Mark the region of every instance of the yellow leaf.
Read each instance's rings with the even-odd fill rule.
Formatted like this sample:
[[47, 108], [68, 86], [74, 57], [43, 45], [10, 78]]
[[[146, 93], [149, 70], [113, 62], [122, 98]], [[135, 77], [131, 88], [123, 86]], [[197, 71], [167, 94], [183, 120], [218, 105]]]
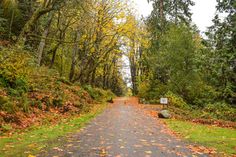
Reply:
[[150, 154], [152, 154], [152, 151], [145, 151], [145, 153]]

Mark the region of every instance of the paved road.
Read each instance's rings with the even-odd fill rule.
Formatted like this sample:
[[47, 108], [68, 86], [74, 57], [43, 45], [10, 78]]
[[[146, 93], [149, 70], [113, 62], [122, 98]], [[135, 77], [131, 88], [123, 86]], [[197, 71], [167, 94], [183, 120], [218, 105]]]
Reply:
[[142, 108], [140, 108], [128, 101], [124, 98], [121, 98], [115, 101], [117, 102], [109, 108], [103, 113], [97, 117], [86, 126], [82, 131], [67, 138], [60, 148], [57, 147], [47, 152], [38, 156], [43, 156], [54, 157], [58, 156], [71, 157], [95, 157], [99, 156], [110, 157], [165, 157], [188, 156], [192, 156], [196, 157], [198, 155], [193, 155], [191, 151], [187, 147], [188, 144], [181, 141], [168, 133], [164, 125], [160, 121], [145, 113]]

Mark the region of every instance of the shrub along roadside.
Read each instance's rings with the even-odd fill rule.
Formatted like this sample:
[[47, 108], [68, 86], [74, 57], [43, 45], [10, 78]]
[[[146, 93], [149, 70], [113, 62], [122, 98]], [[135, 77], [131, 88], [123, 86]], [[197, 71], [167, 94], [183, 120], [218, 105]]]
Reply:
[[[91, 91], [97, 94], [98, 93], [97, 99], [92, 99], [90, 95], [87, 91], [80, 87], [75, 85], [68, 85], [59, 81], [60, 82], [53, 81], [49, 81], [50, 87], [41, 87], [40, 85], [34, 86], [35, 90], [24, 94], [20, 97], [10, 96], [8, 95], [4, 96], [0, 96], [1, 107], [0, 110], [0, 134], [6, 132], [11, 132], [17, 129], [24, 129], [29, 127], [35, 123], [41, 124], [43, 122], [43, 118], [50, 116], [50, 114], [54, 115], [63, 116], [64, 114], [69, 115], [85, 113], [89, 113], [94, 104], [100, 103], [104, 103], [114, 97], [114, 94], [109, 91], [98, 89], [91, 88]], [[6, 125], [12, 126], [11, 129], [5, 129]]]
[[[169, 98], [169, 110], [171, 110], [174, 115], [175, 118], [179, 119], [190, 120], [197, 119], [216, 120], [220, 120], [236, 122], [236, 108], [235, 108], [224, 102], [218, 102], [205, 104], [201, 106], [187, 104], [185, 100], [183, 98], [176, 94], [175, 94], [169, 90], [167, 93], [162, 96]], [[145, 100], [152, 104], [152, 102], [157, 103], [155, 102], [159, 103], [159, 98], [151, 101]], [[143, 100], [143, 98], [140, 99]]]
[[115, 97], [114, 93], [113, 93], [109, 90], [105, 90], [98, 88], [93, 88], [92, 86], [88, 85], [84, 86], [83, 85], [84, 90], [86, 90], [89, 94], [95, 101], [100, 102], [109, 101], [109, 100], [114, 98]]
[[187, 105], [180, 96], [179, 98], [178, 96], [173, 94], [167, 93], [166, 97], [168, 97], [170, 101], [169, 109], [173, 112], [176, 118], [187, 120], [193, 120], [193, 118], [197, 119], [216, 120], [220, 120], [236, 122], [236, 109], [223, 102], [221, 104], [220, 102], [213, 104], [208, 104], [203, 107], [199, 107]]
[[34, 58], [30, 52], [15, 48], [0, 49], [0, 133], [8, 131], [14, 131], [14, 129], [25, 128], [29, 127], [36, 122], [37, 123], [42, 123], [42, 115], [46, 116], [50, 113], [59, 115], [66, 114], [80, 114], [89, 112], [95, 103], [99, 103], [106, 102], [115, 96], [111, 91], [107, 91], [89, 86], [85, 86], [85, 89], [79, 85], [74, 84], [70, 82], [58, 73], [57, 70], [51, 69], [43, 66], [39, 67], [35, 64]]
[[234, 108], [223, 102], [212, 103], [208, 104], [203, 107], [192, 106], [187, 104], [182, 98], [177, 95], [173, 94], [172, 92], [168, 92], [165, 96], [165, 97], [169, 98], [170, 108], [171, 111], [177, 115], [177, 118], [188, 120], [192, 120], [193, 118], [210, 119], [220, 120], [231, 121], [236, 122], [236, 108]]

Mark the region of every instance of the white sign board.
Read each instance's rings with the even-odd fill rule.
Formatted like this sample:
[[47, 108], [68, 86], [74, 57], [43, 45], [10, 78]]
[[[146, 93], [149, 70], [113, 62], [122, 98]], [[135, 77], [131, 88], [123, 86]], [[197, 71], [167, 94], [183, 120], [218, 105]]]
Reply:
[[160, 101], [161, 104], [168, 104], [168, 99], [166, 98], [161, 98]]

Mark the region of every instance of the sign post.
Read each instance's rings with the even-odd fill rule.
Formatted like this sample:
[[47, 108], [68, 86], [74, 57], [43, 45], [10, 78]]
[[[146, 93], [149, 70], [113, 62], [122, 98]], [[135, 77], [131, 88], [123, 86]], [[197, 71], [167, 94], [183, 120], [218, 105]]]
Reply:
[[164, 109], [165, 104], [168, 108], [168, 98], [160, 98], [160, 102], [163, 106]]

